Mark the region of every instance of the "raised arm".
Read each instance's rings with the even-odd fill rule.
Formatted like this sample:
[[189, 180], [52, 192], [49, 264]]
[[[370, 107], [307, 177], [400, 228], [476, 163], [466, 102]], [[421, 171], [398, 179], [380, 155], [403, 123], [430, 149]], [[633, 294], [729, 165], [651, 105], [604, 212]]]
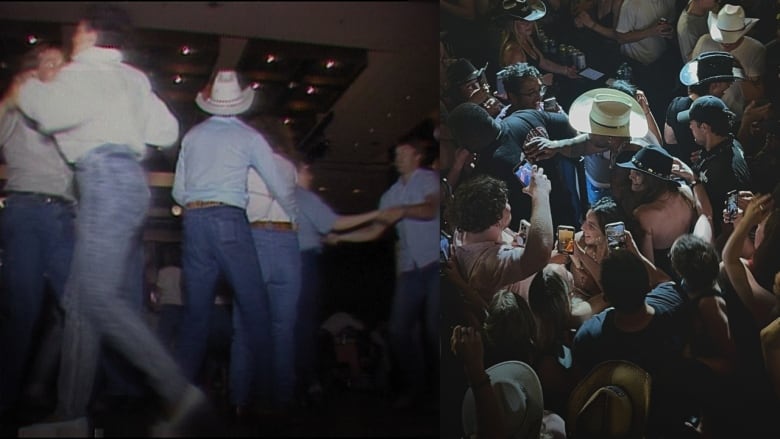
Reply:
[[743, 218], [736, 225], [723, 250], [723, 262], [726, 273], [734, 289], [746, 308], [750, 310], [757, 323], [762, 326], [767, 323], [768, 311], [762, 305], [762, 301], [756, 300], [755, 294], [748, 280], [747, 269], [742, 262], [740, 257], [743, 246], [743, 242], [747, 239], [750, 229], [765, 219], [774, 208], [774, 203], [771, 198], [771, 194], [765, 194], [753, 198], [745, 210]]

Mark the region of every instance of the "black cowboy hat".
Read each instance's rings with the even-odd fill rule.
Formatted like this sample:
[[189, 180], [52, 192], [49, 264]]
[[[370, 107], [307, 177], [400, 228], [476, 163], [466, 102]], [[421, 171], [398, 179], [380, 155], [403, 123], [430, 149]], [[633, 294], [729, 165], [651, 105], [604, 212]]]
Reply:
[[495, 19], [507, 19], [533, 21], [539, 20], [545, 16], [547, 12], [546, 6], [542, 0], [503, 0], [500, 6], [496, 7]]
[[694, 59], [685, 64], [681, 70], [679, 76], [681, 83], [687, 86], [701, 84], [706, 81], [708, 82], [727, 81], [746, 78], [741, 64], [734, 56], [727, 52], [715, 51], [701, 53]]
[[629, 161], [616, 164], [623, 168], [632, 169], [652, 176], [661, 179], [679, 184], [674, 178], [672, 174], [673, 158], [669, 153], [660, 146], [651, 144], [638, 150]]

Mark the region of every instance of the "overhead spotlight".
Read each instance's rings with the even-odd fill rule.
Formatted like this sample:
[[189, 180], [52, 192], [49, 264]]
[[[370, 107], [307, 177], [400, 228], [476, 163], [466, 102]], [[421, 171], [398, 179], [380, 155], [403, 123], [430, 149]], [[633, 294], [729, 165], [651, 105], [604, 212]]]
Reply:
[[39, 41], [39, 40], [35, 35], [31, 34], [27, 36], [27, 40], [28, 44], [33, 45], [37, 44]]
[[288, 88], [291, 89], [296, 88], [298, 85], [299, 84], [295, 82], [291, 82], [288, 84]]
[[283, 123], [286, 125], [290, 125], [292, 123], [292, 119], [288, 117], [286, 117], [285, 119], [284, 117]]
[[268, 63], [269, 64], [274, 62], [277, 61], [277, 57], [273, 54], [268, 54], [266, 58], [266, 63]]
[[308, 95], [311, 95], [315, 93], [316, 93], [316, 88], [312, 86], [309, 86], [306, 91], [307, 96]]
[[173, 77], [173, 81], [175, 84], [179, 84], [183, 82], [184, 80], [184, 78], [180, 75], [178, 74]]
[[336, 65], [336, 61], [331, 59], [330, 59], [326, 61], [325, 64], [326, 69], [331, 69], [335, 67]]
[[191, 48], [189, 46], [185, 45], [181, 47], [180, 51], [181, 55], [186, 56], [192, 53], [193, 52]]
[[255, 90], [261, 88], [261, 84], [258, 82], [256, 81], [251, 83], [251, 88]]

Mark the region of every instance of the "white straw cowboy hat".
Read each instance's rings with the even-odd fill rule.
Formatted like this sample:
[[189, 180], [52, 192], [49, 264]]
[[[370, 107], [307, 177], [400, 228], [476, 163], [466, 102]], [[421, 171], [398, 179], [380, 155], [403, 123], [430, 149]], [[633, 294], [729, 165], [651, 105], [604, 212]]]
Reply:
[[607, 439], [616, 438], [634, 439], [644, 437], [650, 403], [652, 378], [648, 373], [634, 363], [619, 360], [601, 362], [571, 391], [567, 406], [566, 429], [570, 437], [595, 437]]
[[637, 101], [621, 91], [607, 88], [597, 88], [580, 95], [571, 105], [569, 113], [569, 121], [572, 127], [581, 132], [600, 135], [622, 137], [642, 137], [648, 132], [648, 125], [646, 117], [642, 108]]
[[[518, 361], [506, 361], [492, 366], [486, 370], [504, 416], [505, 430], [510, 438], [526, 438], [539, 437], [544, 410], [542, 387], [538, 377], [534, 370], [528, 364]], [[476, 409], [473, 391], [470, 387], [464, 396], [462, 407], [462, 422], [465, 435], [469, 437], [477, 433]]]
[[241, 114], [248, 110], [251, 106], [255, 96], [255, 92], [251, 87], [247, 87], [241, 90], [239, 84], [236, 72], [232, 70], [220, 70], [217, 74], [213, 83], [205, 90], [198, 93], [196, 97], [196, 103], [202, 110], [208, 113], [221, 116], [228, 116]]
[[744, 10], [741, 6], [726, 4], [717, 14], [710, 12], [708, 18], [709, 34], [715, 42], [729, 44], [734, 43], [747, 33], [759, 20], [758, 18], [746, 18]]

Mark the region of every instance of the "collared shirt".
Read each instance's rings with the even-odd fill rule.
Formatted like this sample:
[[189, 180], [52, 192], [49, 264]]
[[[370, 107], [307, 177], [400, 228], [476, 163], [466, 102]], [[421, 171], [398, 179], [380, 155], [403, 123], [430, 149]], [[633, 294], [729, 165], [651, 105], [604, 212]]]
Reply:
[[[249, 222], [260, 221], [289, 222], [295, 222], [296, 208], [292, 212], [288, 212], [270, 190], [267, 184], [254, 169], [250, 169], [247, 176], [247, 188], [249, 195], [249, 200], [246, 209]], [[279, 178], [278, 184], [284, 187], [286, 192], [295, 190], [297, 177], [295, 165], [284, 157], [274, 153], [273, 158]], [[296, 199], [291, 202], [297, 206]]]
[[83, 154], [96, 147], [109, 143], [128, 145], [141, 156], [145, 151], [145, 144], [160, 146], [171, 146], [177, 141], [179, 129], [178, 122], [168, 108], [152, 90], [149, 80], [143, 72], [122, 62], [122, 53], [115, 49], [92, 47], [76, 54], [71, 62], [64, 67], [51, 82], [43, 82], [32, 78], [20, 89], [19, 106], [23, 112], [40, 124], [40, 129], [46, 133], [53, 133], [67, 160], [75, 163]]
[[[750, 190], [750, 173], [740, 143], [730, 136], [710, 150], [703, 150], [699, 161], [693, 165], [693, 169], [700, 181], [705, 184], [705, 188], [713, 210], [717, 214], [724, 208], [728, 192], [732, 190]], [[714, 231], [716, 236], [721, 232], [721, 221], [714, 221]]]
[[273, 156], [273, 152], [265, 138], [256, 130], [234, 116], [227, 117], [213, 116], [192, 128], [183, 138], [176, 169], [172, 194], [177, 203], [184, 205], [193, 201], [217, 201], [245, 209], [248, 201], [247, 176], [250, 167], [255, 168], [271, 190], [275, 197], [286, 211], [294, 212], [293, 218], [297, 216], [297, 207], [294, 200], [294, 186], [283, 184]]
[[73, 173], [60, 154], [53, 139], [40, 133], [33, 128], [34, 123], [15, 110], [9, 110], [0, 120], [0, 147], [3, 151], [7, 165], [7, 174], [8, 180], [5, 186], [6, 191], [34, 192], [58, 196], [74, 201], [73, 178]]
[[[398, 268], [402, 271], [409, 271], [415, 268], [423, 267], [438, 260], [439, 238], [439, 210], [437, 205], [436, 216], [430, 220], [422, 220], [407, 218], [402, 219], [396, 225], [400, 243]], [[418, 168], [410, 176], [406, 183], [400, 178], [383, 194], [380, 200], [380, 209], [408, 204], [417, 204], [425, 202], [428, 195], [438, 198], [439, 190], [438, 176], [436, 172], [426, 169]]]
[[321, 240], [323, 236], [332, 230], [334, 224], [339, 216], [315, 193], [298, 186], [295, 193], [300, 211], [298, 238], [301, 251], [317, 250], [321, 250], [322, 246]]

